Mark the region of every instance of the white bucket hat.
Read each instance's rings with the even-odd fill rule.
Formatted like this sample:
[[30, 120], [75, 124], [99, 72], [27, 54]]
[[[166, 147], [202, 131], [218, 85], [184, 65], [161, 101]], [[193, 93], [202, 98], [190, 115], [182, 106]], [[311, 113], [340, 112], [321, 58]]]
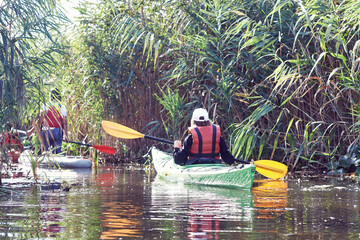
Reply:
[[208, 111], [203, 108], [198, 108], [193, 111], [192, 120], [196, 121], [201, 122], [209, 121]]

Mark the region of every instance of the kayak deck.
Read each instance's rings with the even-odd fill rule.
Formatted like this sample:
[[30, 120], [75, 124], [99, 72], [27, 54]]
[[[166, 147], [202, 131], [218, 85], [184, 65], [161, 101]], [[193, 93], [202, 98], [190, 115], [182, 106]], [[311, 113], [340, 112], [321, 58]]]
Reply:
[[18, 160], [20, 164], [27, 165], [31, 165], [31, 161], [36, 160], [39, 164], [40, 167], [50, 167], [71, 168], [91, 168], [92, 166], [92, 161], [85, 157], [76, 156], [72, 156], [56, 155], [51, 156], [48, 154], [44, 154], [40, 156], [34, 156], [34, 155], [31, 151], [27, 150], [23, 151], [25, 152], [22, 152]]
[[256, 167], [254, 164], [250, 164], [234, 166], [228, 166], [224, 164], [199, 164], [182, 166], [175, 164], [172, 155], [159, 150], [154, 147], [151, 150], [152, 161], [157, 173], [160, 177], [172, 182], [182, 182], [188, 184], [196, 184], [211, 185], [233, 187], [251, 189], [253, 182]]

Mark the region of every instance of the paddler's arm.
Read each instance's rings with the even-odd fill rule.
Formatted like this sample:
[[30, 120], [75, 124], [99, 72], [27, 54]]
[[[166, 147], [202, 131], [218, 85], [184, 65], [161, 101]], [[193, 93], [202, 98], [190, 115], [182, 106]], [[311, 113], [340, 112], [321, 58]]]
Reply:
[[[38, 118], [37, 125], [39, 129], [41, 129], [41, 125], [42, 127], [44, 116], [43, 118], [44, 112], [43, 112], [41, 113], [40, 113]], [[26, 134], [28, 137], [32, 135], [35, 130], [35, 127], [32, 127], [30, 130], [26, 131]]]
[[251, 164], [249, 163], [251, 162], [247, 161], [240, 159], [235, 159], [235, 161], [243, 164]]
[[221, 137], [220, 140], [220, 154], [223, 161], [227, 164], [231, 165], [238, 159], [235, 159], [233, 155], [230, 152], [227, 147], [225, 140]]
[[[185, 165], [188, 159], [193, 140], [192, 137], [192, 135], [188, 135], [185, 139], [182, 147], [177, 145], [174, 145], [174, 149], [173, 156], [175, 163], [179, 165]], [[175, 142], [177, 142], [176, 140]]]
[[231, 154], [227, 147], [225, 140], [221, 137], [220, 140], [220, 152], [222, 160], [226, 163], [230, 165], [234, 163], [234, 162], [238, 162], [244, 164], [248, 164], [251, 162], [245, 160], [237, 159]]

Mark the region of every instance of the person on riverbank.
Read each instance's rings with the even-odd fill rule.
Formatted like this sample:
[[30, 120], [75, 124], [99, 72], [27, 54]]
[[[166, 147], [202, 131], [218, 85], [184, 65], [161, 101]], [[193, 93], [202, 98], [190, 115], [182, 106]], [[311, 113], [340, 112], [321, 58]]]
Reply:
[[[51, 91], [51, 99], [49, 103], [43, 106], [43, 110], [41, 114], [37, 123], [37, 127], [41, 128], [41, 132], [46, 151], [51, 147], [53, 153], [57, 154], [61, 153], [61, 147], [63, 139], [68, 142], [67, 127], [67, 111], [65, 106], [61, 104], [61, 97], [57, 88]], [[30, 136], [36, 128], [34, 126], [28, 133]]]
[[194, 110], [191, 121], [191, 127], [188, 128], [189, 134], [185, 139], [182, 148], [181, 145], [181, 141], [177, 139], [174, 143], [174, 150], [173, 155], [175, 163], [181, 165], [199, 164], [216, 163], [221, 163], [220, 157], [226, 163], [230, 165], [237, 161], [228, 149], [225, 140], [221, 136], [220, 127], [212, 123], [209, 119], [207, 110], [203, 108], [198, 108]]

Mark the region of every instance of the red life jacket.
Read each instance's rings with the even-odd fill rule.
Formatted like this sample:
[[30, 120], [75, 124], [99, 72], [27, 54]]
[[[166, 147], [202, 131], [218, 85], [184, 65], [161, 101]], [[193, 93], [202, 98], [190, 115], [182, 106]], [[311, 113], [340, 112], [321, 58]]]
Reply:
[[18, 161], [18, 159], [21, 153], [24, 149], [19, 133], [12, 133], [8, 131], [7, 131], [0, 135], [0, 147], [1, 147], [5, 150], [6, 148], [6, 153], [9, 158], [11, 159], [12, 163], [17, 163]]
[[5, 133], [4, 131], [1, 141], [1, 145], [4, 145], [9, 148], [16, 148], [22, 150], [23, 148], [23, 146], [19, 133], [12, 133], [8, 131], [6, 131]]
[[220, 127], [212, 124], [208, 126], [194, 127], [189, 128], [193, 138], [193, 143], [191, 148], [189, 158], [214, 158], [219, 159], [220, 153], [220, 138], [221, 134]]
[[[63, 120], [60, 112], [59, 109], [53, 106], [50, 106], [45, 117], [46, 121], [48, 125], [48, 127], [57, 128], [62, 128], [63, 126], [62, 127]], [[59, 107], [61, 107], [60, 105]]]
[[18, 163], [18, 159], [21, 153], [24, 149], [19, 133], [12, 133], [8, 131], [7, 131], [0, 135], [0, 147], [3, 147], [1, 148], [6, 149], [6, 154], [12, 162], [13, 163]]

